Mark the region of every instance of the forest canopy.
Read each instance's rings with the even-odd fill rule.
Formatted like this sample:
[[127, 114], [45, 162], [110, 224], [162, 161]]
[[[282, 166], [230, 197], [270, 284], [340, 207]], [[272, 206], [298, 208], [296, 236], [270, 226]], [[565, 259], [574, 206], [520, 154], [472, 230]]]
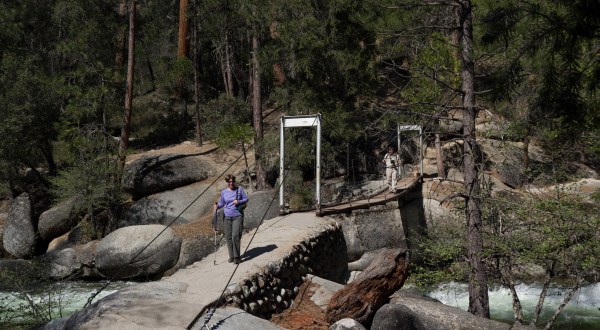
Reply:
[[[452, 165], [463, 169], [465, 210], [469, 246], [459, 249], [470, 263], [471, 294], [481, 293], [468, 307], [474, 314], [489, 316], [483, 270], [489, 241], [510, 260], [513, 252], [481, 228], [485, 219], [494, 219], [502, 206], [488, 202], [479, 178], [487, 166], [481, 155], [474, 126], [480, 113], [491, 113], [508, 123], [501, 138], [522, 145], [523, 165], [516, 186], [544, 179], [548, 185], [569, 181], [573, 160], [600, 171], [600, 98], [600, 5], [599, 1], [569, 0], [494, 1], [490, 0], [314, 0], [211, 0], [163, 1], [141, 0], [0, 1], [0, 194], [9, 199], [25, 192], [52, 192], [53, 203], [70, 199], [78, 190], [82, 195], [80, 208], [93, 216], [99, 210], [112, 210], [127, 198], [119, 191], [126, 153], [134, 149], [152, 148], [190, 140], [255, 148], [255, 183], [257, 190], [273, 188], [278, 167], [278, 131], [262, 121], [268, 112], [289, 115], [323, 114], [323, 154], [328, 154], [323, 173], [325, 177], [333, 177], [355, 159], [365, 173], [377, 166], [376, 156], [394, 142], [397, 123], [421, 125], [427, 144], [461, 140], [460, 156]], [[290, 148], [292, 167], [300, 196], [302, 181], [312, 180], [314, 153], [310, 148]], [[563, 209], [574, 220], [589, 215], [576, 212], [575, 201], [530, 201], [535, 217], [551, 209], [554, 218]], [[552, 168], [544, 168], [529, 158], [531, 144], [539, 145], [551, 157]], [[296, 146], [312, 145], [313, 134], [291, 134]], [[593, 249], [576, 245], [572, 250], [555, 248], [552, 253], [576, 254], [578, 248]], [[593, 218], [576, 229], [578, 235], [598, 219]], [[448, 131], [451, 119], [459, 123], [456, 130]], [[572, 268], [589, 269], [596, 260]], [[548, 225], [547, 229], [554, 236], [560, 229]], [[517, 227], [523, 218], [511, 217]], [[520, 241], [522, 232], [510, 232]], [[310, 203], [310, 196], [303, 196], [302, 203]], [[529, 258], [542, 258], [533, 251]]]

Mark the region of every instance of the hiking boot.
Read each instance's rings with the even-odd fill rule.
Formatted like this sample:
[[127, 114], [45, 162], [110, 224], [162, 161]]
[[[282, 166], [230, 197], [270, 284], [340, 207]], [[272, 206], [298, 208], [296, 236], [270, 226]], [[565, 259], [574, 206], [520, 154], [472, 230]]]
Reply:
[[234, 264], [238, 264], [241, 263], [241, 259], [239, 258], [234, 258], [233, 261]]

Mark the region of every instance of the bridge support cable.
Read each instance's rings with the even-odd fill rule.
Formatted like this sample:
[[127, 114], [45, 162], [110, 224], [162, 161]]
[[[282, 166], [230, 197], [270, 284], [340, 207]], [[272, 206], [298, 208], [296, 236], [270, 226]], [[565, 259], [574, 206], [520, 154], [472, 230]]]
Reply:
[[218, 176], [193, 200], [172, 220], [168, 223], [162, 231], [161, 231], [149, 242], [125, 265], [124, 265], [112, 276], [108, 280], [108, 281], [89, 297], [86, 303], [82, 308], [83, 309], [89, 307], [97, 295], [107, 288], [110, 284], [117, 276], [121, 274], [124, 269], [130, 265], [168, 228], [180, 218], [182, 214], [186, 211], [202, 196], [236, 163], [240, 160], [244, 153], [242, 153]]
[[[220, 306], [221, 301], [224, 296], [228, 286], [230, 285], [233, 278], [239, 266], [237, 263], [219, 297], [215, 302], [204, 307], [195, 317], [192, 321], [186, 328], [186, 329], [190, 330], [198, 321], [202, 315], [205, 315], [204, 322], [201, 328], [204, 329], [204, 328], [211, 329], [209, 326], [209, 323], [216, 310], [216, 308]], [[258, 232], [259, 228], [263, 223], [266, 217], [271, 206], [279, 194], [275, 193], [272, 198], [261, 219], [242, 254], [242, 256], [246, 254], [251, 245], [253, 240]], [[284, 184], [287, 174], [285, 174], [280, 177], [279, 189]]]
[[[230, 283], [240, 264], [237, 263], [219, 297], [215, 302], [204, 307], [195, 317], [186, 329], [190, 330], [198, 321], [202, 315], [205, 315], [204, 322], [201, 328], [205, 328], [209, 329], [209, 323], [217, 308], [220, 304]], [[317, 145], [317, 164], [320, 166], [319, 158], [320, 154], [320, 129], [321, 115], [319, 114], [315, 116], [302, 116], [290, 117], [297, 120], [288, 121], [288, 124], [296, 124], [296, 126], [289, 126], [292, 127], [308, 127], [317, 126], [318, 141]], [[285, 171], [284, 150], [280, 148], [280, 175], [278, 187], [276, 187], [275, 191], [279, 190], [280, 204], [280, 211], [283, 204], [281, 203], [283, 196], [283, 188], [289, 172]], [[278, 194], [276, 192], [272, 198], [261, 219], [242, 254], [243, 256], [248, 251], [259, 229], [267, 215], [270, 208]], [[309, 125], [307, 125], [307, 118], [315, 120]], [[284, 118], [291, 118], [283, 116], [280, 122], [284, 122]], [[281, 136], [281, 141], [285, 140], [283, 133]], [[283, 124], [282, 124], [280, 129], [283, 131]], [[321, 184], [318, 180], [317, 187]], [[282, 141], [279, 146], [283, 145]]]

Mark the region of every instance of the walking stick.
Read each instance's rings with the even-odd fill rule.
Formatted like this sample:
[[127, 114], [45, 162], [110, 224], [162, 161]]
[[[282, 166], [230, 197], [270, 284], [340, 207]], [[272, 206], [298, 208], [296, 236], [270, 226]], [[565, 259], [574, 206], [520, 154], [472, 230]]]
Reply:
[[214, 257], [213, 266], [217, 265], [216, 264], [216, 263], [217, 243], [217, 232], [218, 216], [218, 212], [216, 209], [215, 212], [213, 220], [213, 224], [214, 240], [215, 249], [214, 253]]

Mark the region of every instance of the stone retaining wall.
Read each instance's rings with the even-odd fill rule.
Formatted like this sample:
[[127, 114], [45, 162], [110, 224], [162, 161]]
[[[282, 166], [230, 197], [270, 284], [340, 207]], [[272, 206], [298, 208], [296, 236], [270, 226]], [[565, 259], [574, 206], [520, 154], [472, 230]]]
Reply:
[[257, 273], [245, 279], [241, 283], [230, 285], [225, 293], [227, 303], [242, 309], [252, 314], [263, 317], [268, 316], [274, 313], [279, 313], [290, 306], [298, 292], [299, 288], [307, 274], [311, 274], [340, 283], [343, 283], [347, 268], [347, 250], [341, 225], [337, 224], [325, 226], [323, 231], [313, 237], [307, 238], [301, 243], [293, 247], [292, 251], [281, 260], [271, 262]]

